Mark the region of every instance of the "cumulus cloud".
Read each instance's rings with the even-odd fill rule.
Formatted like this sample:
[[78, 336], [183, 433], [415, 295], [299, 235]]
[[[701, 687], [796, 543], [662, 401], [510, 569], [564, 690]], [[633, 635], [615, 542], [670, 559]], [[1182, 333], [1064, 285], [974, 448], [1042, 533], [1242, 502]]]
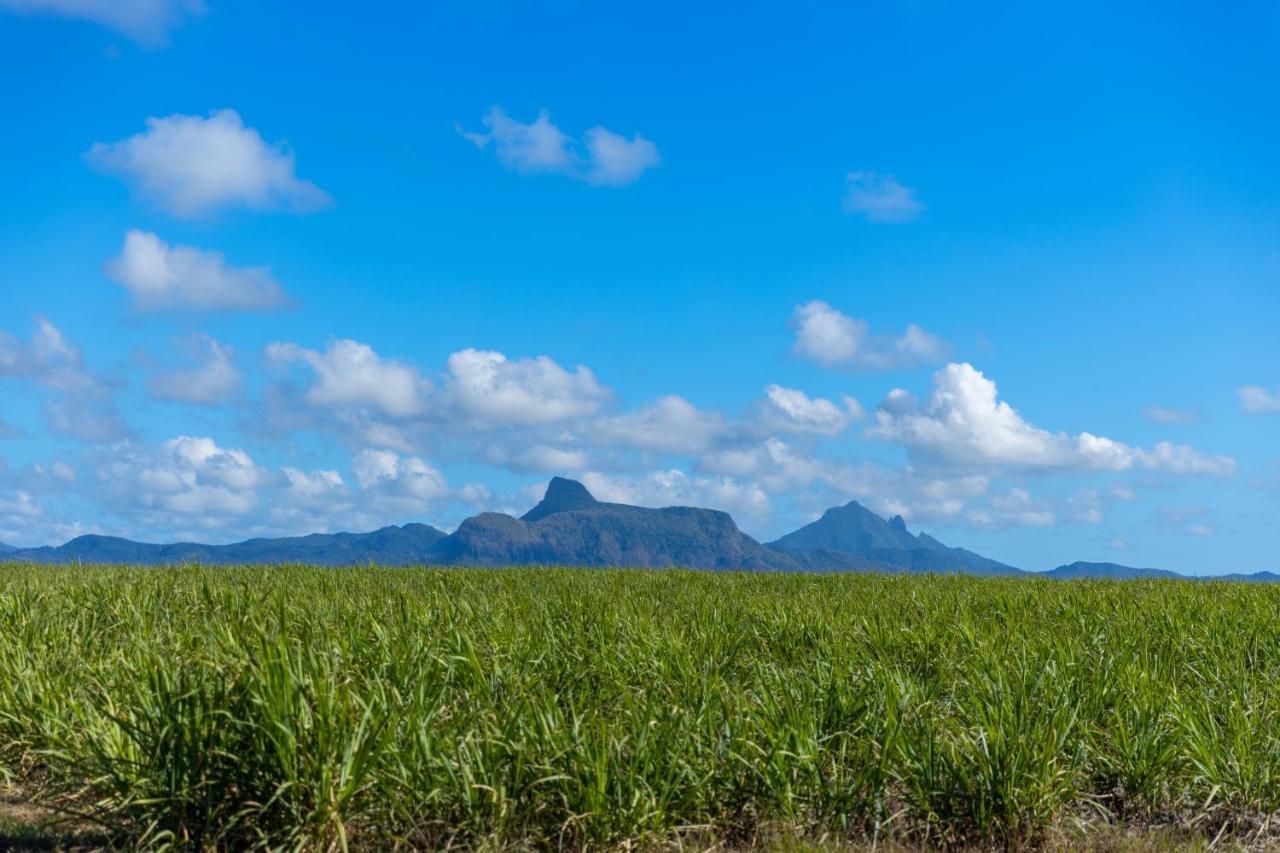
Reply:
[[794, 452], [790, 446], [776, 438], [770, 438], [758, 444], [725, 449], [706, 455], [700, 462], [700, 467], [712, 473], [743, 479], [750, 479], [766, 491], [772, 493], [781, 493], [806, 486], [823, 478], [829, 468], [819, 460]]
[[622, 186], [636, 181], [646, 170], [658, 167], [661, 162], [657, 147], [637, 133], [630, 140], [603, 127], [594, 127], [585, 134], [585, 141], [589, 164], [585, 178], [588, 183], [607, 186]]
[[[147, 538], [196, 536], [202, 541], [224, 539], [223, 532], [237, 537], [340, 529], [358, 531], [372, 529], [400, 516], [418, 517], [454, 497], [442, 473], [420, 457], [367, 448], [349, 460], [354, 486], [332, 467], [307, 470], [290, 464], [277, 469], [261, 465], [243, 449], [223, 446], [211, 437], [182, 435], [156, 445], [137, 442], [123, 442], [98, 448], [86, 457], [90, 481], [85, 488], [102, 500], [117, 532], [139, 529]], [[54, 470], [41, 479], [29, 474], [27, 482], [53, 484], [58, 473]]]
[[151, 394], [158, 399], [202, 405], [216, 405], [227, 401], [239, 391], [241, 384], [241, 375], [235, 363], [233, 349], [204, 334], [195, 334], [185, 342], [187, 349], [199, 363], [195, 368], [174, 370], [162, 373], [152, 378], [148, 385]]
[[[468, 454], [521, 471], [546, 469], [553, 454], [530, 451], [535, 444], [576, 454], [574, 427], [599, 411], [612, 395], [585, 365], [568, 369], [549, 357], [509, 358], [500, 352], [466, 349], [452, 354], [439, 374], [428, 378], [414, 365], [380, 355], [366, 344], [346, 339], [332, 342], [323, 352], [279, 341], [266, 347], [267, 361], [278, 366], [298, 365], [297, 377], [269, 385], [265, 393], [265, 421], [274, 432], [314, 428], [339, 434], [351, 446], [420, 454], [428, 446], [450, 445], [456, 455]], [[585, 456], [560, 456], [567, 469], [581, 466]]]
[[470, 422], [481, 427], [512, 425], [539, 425], [592, 414], [612, 396], [609, 390], [599, 384], [591, 370], [580, 365], [573, 371], [566, 370], [547, 356], [509, 360], [503, 353], [468, 348], [452, 354], [447, 363], [446, 393], [450, 402]]
[[423, 459], [415, 456], [402, 456], [391, 451], [366, 449], [354, 458], [352, 466], [357, 481], [367, 496], [373, 499], [375, 506], [387, 512], [418, 513], [425, 511], [435, 503], [449, 496], [449, 487], [442, 473]]
[[1274, 392], [1259, 386], [1245, 386], [1239, 388], [1237, 392], [1242, 409], [1248, 414], [1263, 414], [1280, 412], [1280, 389], [1276, 389]]
[[340, 474], [333, 470], [304, 471], [295, 467], [287, 466], [281, 469], [275, 491], [269, 502], [268, 516], [273, 527], [277, 530], [293, 532], [312, 532], [334, 530], [336, 525], [343, 526], [354, 523], [363, 526], [367, 516], [360, 513], [351, 491]]
[[53, 431], [86, 441], [109, 441], [125, 436], [129, 433], [115, 405], [113, 383], [84, 366], [79, 349], [70, 344], [59, 329], [45, 318], [38, 317], [30, 340], [25, 342], [0, 330], [0, 379], [5, 377], [31, 380], [51, 393], [44, 403], [45, 420]]
[[204, 14], [207, 8], [201, 0], [0, 0], [0, 9], [7, 9], [24, 14], [50, 14], [75, 19], [88, 20], [118, 31], [139, 44], [150, 47], [162, 46], [168, 43], [170, 32], [188, 21]]
[[485, 132], [462, 132], [463, 136], [482, 150], [492, 143], [499, 162], [510, 171], [522, 174], [556, 174], [602, 186], [622, 186], [638, 180], [644, 172], [660, 165], [661, 159], [657, 147], [638, 133], [629, 139], [601, 126], [593, 127], [586, 132], [581, 143], [570, 137], [552, 123], [547, 112], [543, 110], [533, 122], [524, 123], [510, 117], [500, 107], [494, 106], [483, 119]]
[[152, 233], [133, 229], [127, 232], [121, 254], [107, 263], [104, 268], [106, 275], [129, 292], [135, 308], [141, 311], [174, 310], [215, 311], [264, 311], [284, 306], [288, 300], [281, 286], [274, 280], [268, 267], [251, 267], [239, 268], [228, 265], [221, 253], [184, 246], [171, 246]]
[[313, 379], [303, 394], [305, 400], [314, 406], [369, 408], [390, 417], [409, 417], [426, 412], [431, 384], [411, 366], [402, 362], [381, 357], [368, 345], [347, 339], [332, 341], [324, 352], [306, 349], [292, 343], [271, 343], [266, 350], [268, 360], [281, 365], [300, 363], [312, 369]]
[[933, 374], [934, 390], [923, 405], [907, 392], [897, 388], [888, 395], [876, 411], [876, 425], [867, 431], [867, 437], [900, 443], [922, 458], [934, 462], [976, 466], [1003, 465], [1028, 468], [1051, 468], [1120, 471], [1135, 466], [1178, 474], [1230, 474], [1236, 467], [1231, 457], [1205, 455], [1191, 447], [1161, 442], [1148, 451], [1085, 432], [1075, 435], [1044, 430], [1028, 423], [1007, 403], [998, 399], [996, 384], [971, 365], [952, 363]]
[[640, 450], [679, 454], [691, 454], [703, 452], [711, 446], [716, 439], [727, 432], [728, 427], [720, 413], [699, 409], [680, 396], [668, 395], [639, 410], [601, 418], [588, 429], [595, 440], [604, 444], [615, 444]]
[[872, 171], [852, 171], [846, 177], [846, 193], [843, 204], [845, 213], [863, 216], [869, 221], [880, 223], [901, 223], [917, 219], [924, 209], [924, 204], [916, 198], [916, 190], [902, 184], [891, 175]]
[[802, 391], [772, 384], [765, 387], [765, 398], [758, 403], [755, 414], [756, 426], [767, 432], [800, 434], [835, 435], [842, 431], [853, 422], [864, 417], [865, 413], [861, 405], [855, 398], [845, 395], [839, 403], [823, 398], [811, 398]]
[[796, 334], [794, 349], [797, 354], [828, 367], [841, 366], [862, 370], [886, 370], [903, 369], [943, 360], [947, 350], [945, 342], [916, 325], [909, 325], [902, 335], [872, 335], [867, 321], [848, 316], [823, 301], [814, 300], [796, 308], [791, 322]]
[[212, 438], [183, 435], [165, 442], [158, 447], [123, 445], [112, 448], [107, 461], [99, 470], [99, 476], [111, 491], [123, 500], [149, 511], [195, 519], [202, 526], [214, 526], [227, 516], [242, 516], [258, 506], [258, 488], [266, 482], [266, 474], [244, 450], [221, 448]]
[[222, 209], [245, 208], [256, 210], [287, 209], [296, 212], [309, 212], [330, 206], [333, 200], [315, 184], [295, 176], [294, 153], [283, 143], [267, 144], [257, 130], [245, 126], [237, 112], [224, 108], [205, 117], [179, 114], [146, 119], [147, 131], [117, 142], [95, 144], [86, 155], [90, 164], [101, 171], [123, 177], [139, 194], [167, 212], [186, 218], [201, 217]]

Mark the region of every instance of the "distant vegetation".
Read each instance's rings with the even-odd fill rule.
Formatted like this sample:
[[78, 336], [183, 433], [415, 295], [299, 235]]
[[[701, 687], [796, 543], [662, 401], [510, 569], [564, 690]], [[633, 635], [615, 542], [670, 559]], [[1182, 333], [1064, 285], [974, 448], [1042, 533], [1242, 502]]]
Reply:
[[867, 574], [807, 575], [548, 569], [80, 568], [0, 566], [0, 761], [27, 802], [64, 810], [124, 846], [521, 846], [582, 848], [636, 842], [751, 845], [775, 837], [1025, 845], [1080, 827], [1176, 825], [1207, 837], [1248, 837], [1280, 801], [1280, 587], [1160, 581], [1114, 582]]

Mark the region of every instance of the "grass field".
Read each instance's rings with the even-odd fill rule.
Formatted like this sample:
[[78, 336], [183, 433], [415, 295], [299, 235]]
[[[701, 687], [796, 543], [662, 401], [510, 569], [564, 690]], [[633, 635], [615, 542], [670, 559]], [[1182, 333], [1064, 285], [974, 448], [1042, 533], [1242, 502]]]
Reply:
[[128, 846], [415, 847], [762, 845], [790, 838], [840, 845], [1070, 845], [1084, 837], [1152, 826], [1207, 839], [1268, 839], [1267, 816], [1280, 808], [1280, 587], [1171, 582], [1074, 582], [868, 575], [788, 576], [663, 571], [226, 568], [143, 569], [0, 566], [0, 763], [26, 804]]

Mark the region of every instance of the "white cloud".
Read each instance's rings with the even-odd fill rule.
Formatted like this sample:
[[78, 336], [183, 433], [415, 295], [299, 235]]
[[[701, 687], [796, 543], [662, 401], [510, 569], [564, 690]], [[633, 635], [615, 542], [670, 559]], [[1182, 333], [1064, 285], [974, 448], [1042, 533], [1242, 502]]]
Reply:
[[190, 19], [196, 18], [206, 13], [206, 7], [202, 0], [0, 0], [0, 9], [6, 9], [25, 14], [52, 14], [68, 18], [88, 20], [115, 30], [143, 45], [153, 47], [167, 44], [170, 32]]
[[215, 526], [217, 517], [242, 516], [254, 510], [258, 504], [258, 488], [266, 482], [267, 476], [243, 450], [221, 448], [213, 439], [206, 437], [179, 436], [155, 448], [121, 445], [111, 450], [109, 461], [99, 469], [99, 476], [109, 489], [121, 499], [147, 510], [172, 515], [196, 518], [200, 525]]
[[1080, 523], [1089, 524], [1100, 524], [1103, 520], [1103, 498], [1097, 489], [1083, 489], [1067, 499], [1067, 506], [1072, 519]]
[[52, 393], [44, 403], [45, 420], [53, 431], [85, 441], [110, 441], [129, 433], [115, 405], [113, 384], [84, 366], [79, 349], [68, 343], [60, 330], [45, 318], [38, 317], [30, 341], [24, 342], [0, 330], [0, 378], [29, 379]]
[[753, 484], [744, 484], [727, 477], [692, 477], [677, 469], [670, 469], [633, 477], [607, 475], [599, 472], [588, 472], [582, 476], [582, 482], [597, 499], [608, 502], [625, 503], [649, 507], [690, 506], [711, 508], [728, 512], [738, 519], [762, 520], [768, 518], [772, 510], [768, 497], [762, 489]]
[[524, 123], [510, 117], [496, 105], [484, 117], [485, 132], [462, 132], [463, 136], [482, 150], [492, 142], [499, 162], [510, 171], [522, 174], [552, 173], [600, 186], [622, 186], [638, 180], [645, 171], [661, 164], [657, 146], [637, 133], [630, 140], [599, 125], [588, 130], [581, 143], [570, 137], [553, 124], [544, 109], [532, 123]]
[[843, 205], [845, 213], [860, 215], [872, 222], [887, 223], [901, 223], [916, 219], [924, 211], [924, 204], [917, 199], [915, 190], [898, 182], [893, 175], [870, 171], [853, 171], [846, 176], [847, 187]]
[[440, 471], [419, 457], [399, 455], [391, 451], [367, 449], [357, 454], [353, 461], [352, 466], [356, 479], [367, 498], [372, 499], [372, 506], [385, 512], [404, 513], [420, 513], [449, 496], [450, 492], [446, 479]]
[[1121, 483], [1113, 483], [1108, 490], [1108, 496], [1116, 500], [1127, 502], [1137, 500], [1139, 496], [1138, 492], [1131, 486]]
[[499, 161], [508, 170], [524, 174], [551, 172], [568, 173], [577, 167], [577, 158], [572, 149], [572, 140], [550, 121], [549, 115], [544, 109], [532, 123], [525, 124], [509, 117], [501, 107], [494, 106], [482, 120], [488, 133], [463, 132], [463, 136], [482, 150], [492, 141]]
[[18, 519], [30, 519], [42, 515], [42, 510], [32, 495], [28, 492], [20, 490], [12, 493], [7, 497], [0, 495], [0, 517], [7, 521], [12, 521]]
[[1232, 457], [1223, 455], [1207, 455], [1187, 445], [1177, 445], [1166, 441], [1155, 444], [1151, 450], [1133, 449], [1135, 461], [1141, 466], [1148, 469], [1177, 474], [1224, 476], [1234, 473], [1238, 465]]
[[359, 512], [350, 489], [337, 471], [329, 470], [304, 471], [294, 467], [284, 467], [279, 474], [282, 482], [270, 497], [268, 515], [272, 525], [276, 530], [300, 533], [327, 531], [346, 525], [369, 526], [378, 523], [368, 516]]
[[586, 133], [585, 140], [590, 164], [585, 179], [592, 184], [610, 186], [622, 186], [636, 181], [648, 169], [655, 168], [662, 163], [656, 146], [638, 134], [629, 140], [602, 127], [594, 127]]
[[281, 142], [269, 146], [255, 129], [246, 127], [235, 110], [226, 109], [213, 112], [208, 118], [177, 114], [162, 118], [147, 118], [147, 131], [115, 143], [96, 143], [86, 155], [93, 167], [122, 177], [146, 198], [164, 210], [181, 217], [200, 217], [221, 209], [241, 207], [255, 210], [288, 209], [299, 213], [325, 208], [333, 201], [313, 183], [295, 177], [294, 154]]
[[1010, 527], [1045, 527], [1054, 525], [1057, 517], [1046, 504], [1033, 498], [1027, 490], [1020, 488], [1014, 488], [1004, 493], [991, 495], [985, 508], [980, 508], [969, 511], [967, 516], [970, 523], [979, 527], [999, 528]]
[[1136, 466], [1178, 474], [1230, 474], [1236, 466], [1230, 457], [1204, 455], [1190, 447], [1163, 442], [1148, 451], [1085, 432], [1077, 435], [1050, 432], [1027, 423], [1007, 402], [998, 400], [996, 385], [970, 364], [952, 363], [933, 374], [934, 388], [927, 402], [921, 406], [910, 393], [897, 389], [887, 396], [876, 413], [876, 426], [867, 431], [868, 437], [905, 444], [909, 450], [930, 461], [964, 465], [992, 465], [1116, 471]]
[[193, 356], [200, 362], [196, 368], [175, 370], [155, 376], [148, 384], [151, 394], [159, 399], [203, 405], [217, 405], [233, 397], [240, 390], [241, 376], [235, 362], [233, 349], [204, 334], [194, 334], [186, 343]]
[[1243, 386], [1237, 390], [1240, 403], [1244, 411], [1251, 414], [1280, 413], [1280, 388], [1274, 392], [1259, 386]]
[[812, 458], [805, 461], [818, 471], [817, 481], [826, 485], [837, 494], [840, 503], [852, 497], [885, 517], [900, 515], [909, 520], [942, 519], [964, 521], [963, 511], [972, 506], [972, 500], [990, 493], [992, 479], [986, 474], [967, 472], [924, 472], [911, 465], [896, 469], [870, 463], [850, 464], [827, 459]]
[[810, 398], [802, 391], [772, 384], [765, 387], [765, 398], [758, 404], [755, 416], [758, 426], [767, 432], [777, 432], [801, 434], [835, 435], [842, 431], [853, 422], [864, 417], [865, 413], [858, 401], [852, 397], [844, 395], [841, 405], [824, 398]]
[[680, 396], [670, 395], [659, 399], [652, 404], [636, 411], [602, 418], [590, 427], [593, 438], [604, 444], [618, 444], [635, 449], [677, 454], [691, 454], [706, 451], [728, 428], [723, 418], [718, 412], [699, 409]]
[[331, 470], [319, 470], [308, 473], [293, 467], [284, 467], [281, 472], [285, 478], [287, 494], [291, 497], [290, 503], [296, 505], [328, 505], [335, 495], [345, 496], [347, 492], [346, 484], [338, 472]]
[[[211, 437], [183, 435], [156, 445], [126, 442], [100, 448], [86, 458], [89, 475], [82, 491], [102, 501], [113, 533], [156, 541], [171, 540], [224, 541], [254, 535], [298, 534], [336, 529], [365, 530], [385, 521], [388, 512], [401, 510], [404, 502], [395, 498], [400, 488], [379, 486], [369, 494], [353, 492], [337, 471], [326, 469], [308, 471], [291, 465], [275, 470], [259, 465], [245, 450], [222, 446]], [[56, 469], [48, 477], [58, 477]]]
[[588, 455], [584, 452], [537, 444], [519, 453], [510, 462], [514, 469], [521, 472], [558, 473], [575, 472], [585, 469], [589, 463]]
[[152, 233], [133, 229], [127, 232], [120, 256], [106, 263], [106, 275], [130, 292], [135, 309], [142, 311], [168, 310], [263, 311], [280, 307], [288, 301], [283, 289], [273, 278], [268, 267], [251, 267], [239, 268], [227, 265], [221, 253], [184, 246], [171, 246]]
[[780, 493], [807, 486], [817, 480], [823, 479], [828, 469], [820, 460], [797, 454], [784, 442], [776, 438], [771, 438], [753, 446], [730, 448], [709, 454], [700, 461], [701, 467], [713, 473], [740, 478], [750, 478], [769, 493]]
[[480, 427], [511, 425], [539, 425], [592, 414], [611, 396], [610, 391], [599, 384], [590, 370], [580, 365], [571, 373], [546, 356], [510, 360], [500, 352], [465, 349], [451, 355], [448, 360], [447, 393], [452, 404], [473, 424]]
[[945, 342], [916, 325], [909, 325], [902, 336], [872, 335], [866, 321], [848, 316], [823, 301], [814, 300], [796, 308], [792, 318], [792, 325], [796, 332], [795, 353], [829, 367], [842, 366], [865, 370], [884, 370], [903, 369], [941, 360], [948, 350]]
[[411, 365], [381, 357], [368, 345], [351, 340], [344, 339], [331, 342], [325, 353], [307, 349], [292, 343], [272, 343], [267, 348], [267, 359], [278, 364], [303, 363], [313, 370], [314, 379], [304, 393], [304, 399], [312, 405], [326, 407], [367, 407], [392, 417], [407, 417], [421, 414], [427, 410], [430, 385]]
[[1193, 410], [1154, 405], [1143, 408], [1143, 414], [1146, 419], [1154, 423], [1165, 425], [1187, 424], [1195, 422], [1198, 418], [1197, 412]]

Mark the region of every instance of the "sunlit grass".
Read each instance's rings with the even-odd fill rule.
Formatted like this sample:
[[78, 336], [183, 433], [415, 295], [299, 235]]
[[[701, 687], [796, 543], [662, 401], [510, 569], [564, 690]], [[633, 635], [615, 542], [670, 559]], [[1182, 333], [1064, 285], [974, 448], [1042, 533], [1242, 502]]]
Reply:
[[0, 567], [0, 763], [9, 778], [39, 780], [43, 797], [78, 810], [135, 845], [340, 847], [474, 845], [574, 847], [716, 838], [747, 842], [768, 826], [809, 838], [906, 840], [926, 845], [965, 841], [1028, 844], [1066, 817], [1120, 821], [1175, 814], [1207, 826], [1280, 809], [1280, 587], [1171, 582], [1095, 582], [868, 575], [795, 576], [661, 571], [241, 568], [132, 569]]

